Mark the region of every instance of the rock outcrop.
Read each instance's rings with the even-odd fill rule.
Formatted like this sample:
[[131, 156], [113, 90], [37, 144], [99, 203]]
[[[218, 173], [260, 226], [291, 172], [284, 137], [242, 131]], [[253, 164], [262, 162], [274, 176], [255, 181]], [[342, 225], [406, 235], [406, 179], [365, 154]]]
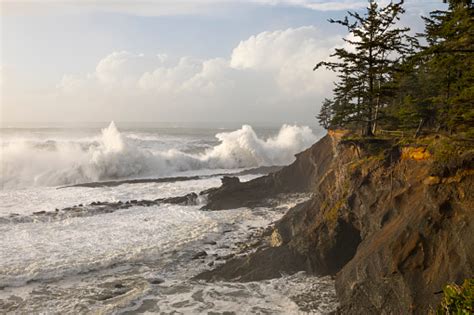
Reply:
[[247, 206], [248, 207], [266, 205], [266, 198], [272, 198], [279, 194], [290, 193], [310, 192], [316, 189], [318, 185], [318, 181], [324, 174], [331, 163], [334, 155], [333, 151], [326, 149], [332, 147], [333, 138], [329, 137], [325, 137], [312, 147], [296, 155], [297, 159], [294, 163], [275, 172], [255, 179], [248, 182], [241, 182], [224, 177], [222, 186], [218, 188], [213, 188], [201, 193], [208, 196], [208, 202], [205, 208], [211, 210], [221, 210]]
[[244, 183], [229, 181], [220, 188], [208, 192], [208, 209], [219, 209], [258, 205], [263, 200], [282, 193], [309, 192], [313, 194], [310, 200], [291, 209], [275, 226], [267, 236], [267, 247], [259, 250], [247, 257], [236, 258], [214, 270], [198, 275], [202, 279], [223, 279], [247, 281], [277, 277], [282, 273], [291, 273], [302, 270], [321, 275], [335, 275], [337, 292], [340, 302], [340, 314], [424, 314], [440, 300], [439, 292], [447, 282], [459, 282], [474, 275], [474, 159], [471, 154], [463, 156], [458, 163], [450, 163], [448, 168], [441, 172], [430, 154], [419, 148], [408, 149], [388, 140], [341, 140], [342, 134], [333, 132], [323, 138], [311, 148], [299, 154], [293, 164], [275, 173]]

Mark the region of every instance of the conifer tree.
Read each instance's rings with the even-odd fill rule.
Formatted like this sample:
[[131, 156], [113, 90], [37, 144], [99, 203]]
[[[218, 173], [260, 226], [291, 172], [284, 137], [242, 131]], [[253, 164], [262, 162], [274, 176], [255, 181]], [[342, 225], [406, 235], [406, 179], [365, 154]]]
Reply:
[[385, 97], [388, 93], [390, 88], [386, 83], [390, 80], [400, 63], [407, 54], [411, 53], [416, 41], [406, 33], [410, 30], [406, 27], [401, 28], [395, 27], [400, 15], [404, 13], [403, 1], [395, 3], [391, 2], [387, 6], [380, 8], [376, 1], [370, 0], [366, 15], [361, 15], [356, 12], [351, 12], [342, 20], [329, 20], [329, 22], [339, 24], [347, 28], [350, 35], [343, 40], [348, 44], [348, 48], [337, 48], [331, 57], [335, 57], [337, 61], [328, 61], [319, 62], [313, 70], [323, 66], [332, 70], [338, 72], [339, 80], [334, 89], [333, 110], [333, 123], [343, 126], [353, 124], [363, 128], [363, 134], [369, 136], [373, 134], [377, 122], [380, 118], [381, 111], [387, 104]]
[[330, 128], [333, 114], [332, 113], [332, 108], [333, 104], [332, 104], [331, 100], [330, 100], [326, 98], [323, 102], [320, 112], [317, 117], [319, 123], [323, 128], [328, 129]]
[[432, 102], [439, 127], [447, 130], [464, 129], [474, 125], [474, 19], [474, 9], [471, 1], [461, 0], [449, 0], [449, 10], [443, 11], [439, 10], [431, 12], [429, 17], [424, 17], [425, 25], [425, 33], [421, 35], [426, 39], [427, 45], [421, 53], [426, 61], [426, 71], [432, 80], [430, 84], [437, 85], [436, 92], [427, 100]]

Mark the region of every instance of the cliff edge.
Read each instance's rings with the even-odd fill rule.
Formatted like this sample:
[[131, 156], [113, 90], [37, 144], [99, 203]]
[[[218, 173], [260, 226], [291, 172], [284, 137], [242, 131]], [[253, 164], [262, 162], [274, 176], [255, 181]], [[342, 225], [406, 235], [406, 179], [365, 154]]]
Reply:
[[[272, 174], [244, 183], [229, 178], [221, 187], [204, 192], [208, 197], [208, 209], [216, 210], [265, 204], [265, 200], [287, 193], [305, 192], [313, 194], [309, 200], [291, 209], [274, 227], [265, 240], [267, 245], [248, 256], [233, 259], [216, 269], [200, 274], [198, 278], [207, 280], [220, 279], [247, 281], [267, 279], [302, 270], [319, 275], [335, 275], [337, 292], [340, 304], [339, 312], [345, 314], [394, 314], [425, 313], [439, 302], [441, 289], [447, 282], [459, 282], [474, 275], [474, 156], [471, 149], [442, 161], [424, 145], [403, 145], [392, 139], [355, 139], [341, 132], [331, 132], [307, 150], [297, 155], [294, 163]], [[434, 144], [442, 140], [432, 139]]]

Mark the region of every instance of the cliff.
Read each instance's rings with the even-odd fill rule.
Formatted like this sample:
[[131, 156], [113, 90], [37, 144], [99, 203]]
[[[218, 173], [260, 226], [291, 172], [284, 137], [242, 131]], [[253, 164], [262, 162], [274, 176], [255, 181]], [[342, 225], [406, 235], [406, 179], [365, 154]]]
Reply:
[[291, 209], [275, 226], [266, 239], [266, 245], [247, 257], [235, 258], [214, 270], [198, 275], [202, 280], [222, 279], [248, 281], [278, 277], [282, 272], [291, 273], [303, 270], [320, 275], [335, 275], [341, 314], [394, 314], [425, 313], [439, 302], [439, 292], [447, 282], [459, 282], [473, 276], [474, 252], [474, 158], [471, 150], [457, 154], [455, 158], [443, 162], [423, 146], [410, 146], [388, 139], [351, 139], [340, 132], [331, 132], [309, 149], [297, 155], [296, 162], [275, 173], [244, 183], [228, 179], [222, 187], [205, 192], [209, 200], [207, 208], [215, 210], [266, 204], [269, 199], [289, 193], [312, 192], [310, 200]]

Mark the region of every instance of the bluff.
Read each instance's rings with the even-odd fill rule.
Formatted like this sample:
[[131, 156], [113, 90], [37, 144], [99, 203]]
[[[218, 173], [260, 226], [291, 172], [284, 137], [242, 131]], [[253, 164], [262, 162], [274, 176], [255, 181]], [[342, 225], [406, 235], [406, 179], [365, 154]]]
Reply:
[[290, 209], [284, 217], [276, 223], [265, 239], [267, 245], [248, 256], [233, 259], [213, 270], [200, 274], [198, 278], [207, 280], [220, 279], [247, 281], [267, 279], [303, 270], [317, 275], [335, 275], [340, 314], [417, 314], [426, 313], [439, 302], [441, 289], [448, 282], [459, 282], [473, 276], [474, 250], [474, 157], [470, 149], [454, 158], [441, 163], [425, 146], [405, 145], [390, 139], [359, 139], [345, 136], [343, 132], [330, 132], [312, 147], [297, 155], [294, 163], [274, 173], [243, 183], [228, 178], [221, 187], [206, 191], [208, 202], [206, 208], [214, 210], [266, 204], [269, 199], [289, 193], [304, 192], [312, 194], [309, 200]]

